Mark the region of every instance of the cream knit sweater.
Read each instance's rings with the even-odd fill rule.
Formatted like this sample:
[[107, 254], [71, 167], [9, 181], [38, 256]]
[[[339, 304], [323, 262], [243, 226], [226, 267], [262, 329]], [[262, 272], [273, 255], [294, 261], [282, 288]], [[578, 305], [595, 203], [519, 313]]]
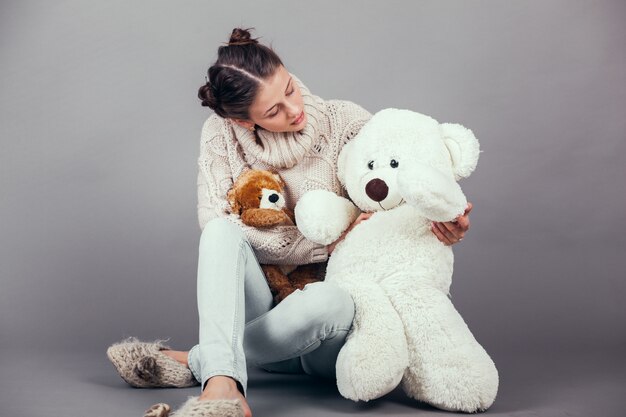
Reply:
[[226, 196], [235, 179], [247, 169], [273, 170], [279, 173], [285, 183], [286, 206], [293, 210], [297, 201], [305, 192], [315, 189], [325, 189], [346, 196], [345, 191], [336, 177], [337, 157], [343, 145], [352, 138], [371, 117], [370, 113], [358, 105], [348, 101], [336, 100], [324, 100], [312, 94], [298, 78], [291, 74], [300, 87], [308, 120], [307, 124], [300, 132], [271, 132], [258, 127], [254, 133], [213, 113], [202, 127], [200, 148], [198, 181], [198, 219], [201, 230], [212, 218], [224, 217], [240, 226], [254, 249], [259, 262], [284, 265], [300, 265], [327, 261], [328, 255], [326, 247], [307, 240], [295, 226], [277, 226], [267, 229], [258, 229], [244, 225], [238, 215], [231, 212]]

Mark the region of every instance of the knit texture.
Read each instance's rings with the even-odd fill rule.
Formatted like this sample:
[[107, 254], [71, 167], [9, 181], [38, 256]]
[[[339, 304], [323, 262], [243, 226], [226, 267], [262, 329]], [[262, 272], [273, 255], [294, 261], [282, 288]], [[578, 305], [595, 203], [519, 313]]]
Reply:
[[244, 413], [240, 400], [204, 400], [200, 401], [198, 396], [190, 396], [173, 414], [169, 414], [170, 409], [169, 405], [162, 403], [155, 404], [145, 411], [144, 417], [243, 417]]
[[291, 74], [301, 89], [307, 120], [306, 126], [300, 132], [271, 132], [259, 127], [253, 132], [215, 114], [211, 115], [204, 123], [201, 134], [200, 153], [198, 160], [198, 219], [200, 228], [204, 229], [207, 222], [217, 217], [224, 217], [240, 226], [254, 249], [259, 262], [283, 265], [301, 265], [326, 261], [328, 257], [326, 246], [309, 241], [299, 231], [296, 226], [277, 226], [266, 229], [257, 229], [243, 224], [238, 215], [231, 212], [226, 196], [234, 181], [240, 174], [249, 169], [271, 170], [277, 172], [286, 184], [285, 191], [286, 208], [293, 210], [299, 198], [309, 190], [324, 189], [345, 197], [345, 191], [336, 177], [337, 158], [342, 146], [355, 136], [372, 115], [360, 106], [349, 101], [339, 100], [324, 100], [312, 94], [298, 78]]
[[171, 409], [169, 405], [164, 403], [158, 403], [153, 405], [148, 409], [144, 412], [144, 417], [168, 417], [169, 415], [170, 409]]
[[153, 342], [143, 342], [133, 336], [112, 345], [107, 349], [107, 356], [112, 363], [123, 380], [135, 387], [145, 388], [152, 387], [190, 387], [199, 384], [188, 367], [161, 352], [162, 349], [171, 349], [160, 340]]

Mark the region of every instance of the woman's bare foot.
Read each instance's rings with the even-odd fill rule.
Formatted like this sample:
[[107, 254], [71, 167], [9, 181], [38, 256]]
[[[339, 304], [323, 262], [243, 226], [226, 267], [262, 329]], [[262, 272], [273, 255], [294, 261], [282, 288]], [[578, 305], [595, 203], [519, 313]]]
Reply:
[[[238, 390], [236, 381], [228, 376], [217, 375], [209, 379], [198, 400], [232, 399], [239, 399], [241, 402], [245, 417], [252, 417], [252, 412], [243, 394]], [[188, 367], [188, 351], [177, 351], [166, 349], [161, 351], [163, 353]]]
[[167, 350], [161, 350], [163, 353], [188, 367], [188, 351], [179, 351], [169, 350], [165, 349]]
[[245, 417], [252, 417], [252, 412], [243, 394], [238, 390], [236, 380], [227, 376], [217, 375], [210, 378], [207, 383], [198, 400], [235, 399], [239, 399], [241, 402]]

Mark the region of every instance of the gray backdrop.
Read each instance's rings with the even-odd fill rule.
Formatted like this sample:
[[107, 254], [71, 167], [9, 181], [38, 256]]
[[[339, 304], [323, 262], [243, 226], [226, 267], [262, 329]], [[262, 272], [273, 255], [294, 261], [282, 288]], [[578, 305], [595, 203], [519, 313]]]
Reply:
[[[75, 376], [90, 374], [95, 396], [100, 384], [118, 388], [107, 407], [127, 407], [122, 415], [141, 415], [138, 403], [120, 404], [115, 396], [128, 390], [103, 358], [107, 345], [131, 334], [143, 338], [170, 337], [173, 347], [187, 349], [197, 341], [196, 276], [199, 230], [196, 213], [196, 182], [200, 129], [209, 112], [195, 96], [218, 49], [235, 26], [254, 27], [262, 42], [272, 45], [286, 64], [317, 96], [352, 100], [372, 112], [388, 107], [408, 108], [473, 129], [483, 149], [476, 172], [461, 184], [474, 207], [467, 239], [455, 246], [456, 262], [452, 289], [453, 301], [480, 342], [492, 355], [501, 372], [501, 394], [511, 408], [502, 411], [524, 413], [542, 401], [505, 396], [563, 358], [573, 358], [558, 369], [581, 370], [558, 380], [556, 371], [544, 375], [552, 388], [576, 379], [598, 386], [589, 376], [619, 370], [614, 379], [598, 388], [597, 404], [616, 404], [624, 388], [626, 223], [624, 215], [626, 190], [626, 1], [463, 2], [355, 1], [172, 2], [158, 1], [2, 1], [0, 10], [0, 348], [16, 356], [2, 355], [3, 381], [0, 398], [17, 415], [28, 397], [32, 415], [46, 407], [32, 399], [32, 384], [61, 371], [46, 364], [56, 351], [69, 365], [76, 357], [97, 358], [100, 368], [79, 367]], [[63, 408], [68, 415], [79, 414], [74, 403]]]

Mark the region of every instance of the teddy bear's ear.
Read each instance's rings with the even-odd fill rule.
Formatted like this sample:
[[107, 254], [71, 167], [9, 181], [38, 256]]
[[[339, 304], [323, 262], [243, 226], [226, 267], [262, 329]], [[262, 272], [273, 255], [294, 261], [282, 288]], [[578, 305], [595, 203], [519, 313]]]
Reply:
[[227, 193], [227, 198], [229, 203], [231, 207], [232, 213], [240, 215], [241, 213], [241, 206], [237, 200], [236, 195], [235, 189], [231, 188]]
[[285, 186], [285, 185], [282, 179], [278, 173], [272, 171], [273, 178], [278, 182], [281, 188], [284, 188]]
[[457, 180], [468, 177], [476, 167], [480, 151], [479, 147], [479, 143], [475, 136], [471, 130], [459, 124], [443, 123], [440, 126], [444, 142], [450, 154], [455, 178]]

